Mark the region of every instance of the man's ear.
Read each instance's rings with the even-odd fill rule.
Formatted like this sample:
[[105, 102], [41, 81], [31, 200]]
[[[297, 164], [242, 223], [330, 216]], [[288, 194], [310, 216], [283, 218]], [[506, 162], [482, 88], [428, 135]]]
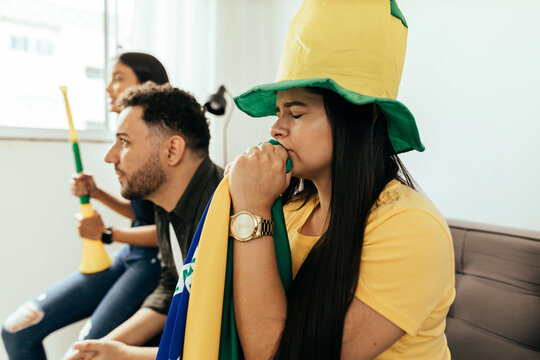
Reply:
[[166, 143], [167, 149], [167, 156], [166, 160], [169, 166], [175, 166], [180, 163], [185, 155], [186, 145], [185, 141], [182, 137], [178, 135], [174, 135], [169, 138]]

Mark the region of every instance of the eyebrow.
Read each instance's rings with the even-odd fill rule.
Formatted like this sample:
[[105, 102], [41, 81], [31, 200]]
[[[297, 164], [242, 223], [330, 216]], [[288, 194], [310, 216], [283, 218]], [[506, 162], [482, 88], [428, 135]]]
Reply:
[[116, 137], [124, 136], [125, 137], [129, 137], [129, 134], [128, 134], [124, 132], [117, 132], [116, 135]]
[[[302, 102], [298, 101], [293, 101], [282, 104], [282, 107], [287, 108], [289, 108], [293, 106], [299, 106], [308, 107], [308, 105]], [[277, 105], [276, 108], [276, 113], [280, 111], [279, 107]]]
[[121, 71], [117, 71], [113, 73], [112, 76], [118, 75], [122, 75], [122, 72]]

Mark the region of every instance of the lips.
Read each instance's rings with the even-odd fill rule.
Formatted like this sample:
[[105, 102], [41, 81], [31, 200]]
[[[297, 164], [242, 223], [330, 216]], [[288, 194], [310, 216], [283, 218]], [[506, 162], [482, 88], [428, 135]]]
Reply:
[[282, 143], [279, 144], [288, 152], [291, 151], [293, 150], [291, 150], [286, 146]]
[[287, 153], [290, 158], [290, 155], [294, 153], [294, 151], [289, 148], [284, 144], [281, 142], [278, 144], [283, 147], [287, 152]]
[[118, 177], [123, 176], [125, 176], [125, 173], [117, 168], [118, 167], [115, 167], [115, 171], [118, 176]]
[[294, 154], [294, 151], [286, 147], [284, 147], [287, 152], [288, 155], [292, 154], [293, 152]]

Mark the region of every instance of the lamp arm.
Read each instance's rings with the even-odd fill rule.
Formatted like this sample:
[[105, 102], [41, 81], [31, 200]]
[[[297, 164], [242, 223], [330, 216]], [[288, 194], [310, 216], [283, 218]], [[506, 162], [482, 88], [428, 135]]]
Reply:
[[229, 90], [225, 88], [225, 94], [229, 95], [230, 101], [230, 110], [229, 110], [226, 118], [225, 121], [223, 129], [223, 153], [224, 165], [225, 167], [228, 162], [227, 149], [227, 129], [234, 111], [234, 102], [233, 97]]

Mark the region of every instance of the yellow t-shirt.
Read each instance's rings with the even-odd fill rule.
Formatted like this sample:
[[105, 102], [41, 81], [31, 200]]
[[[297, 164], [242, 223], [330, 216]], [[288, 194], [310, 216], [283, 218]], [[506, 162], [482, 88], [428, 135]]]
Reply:
[[[369, 215], [365, 232], [356, 297], [404, 331], [404, 335], [389, 348], [375, 359], [382, 360], [407, 359], [443, 360], [451, 358], [444, 332], [448, 310], [455, 297], [454, 268], [454, 256], [451, 236], [446, 222], [435, 206], [419, 193], [397, 181], [393, 180], [384, 188]], [[283, 207], [291, 249], [293, 275], [294, 277], [319, 237], [301, 235], [299, 231], [319, 201], [315, 196], [299, 209], [302, 202], [294, 201]]]

